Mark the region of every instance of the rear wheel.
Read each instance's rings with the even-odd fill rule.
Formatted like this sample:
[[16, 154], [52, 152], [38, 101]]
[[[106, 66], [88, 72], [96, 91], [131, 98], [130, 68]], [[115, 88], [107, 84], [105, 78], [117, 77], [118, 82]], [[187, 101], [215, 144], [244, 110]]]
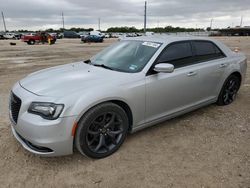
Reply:
[[35, 41], [33, 40], [29, 40], [27, 43], [30, 45], [34, 45], [35, 43]]
[[76, 147], [80, 153], [92, 158], [103, 158], [108, 156], [115, 152], [121, 146], [125, 139], [128, 131], [128, 118], [126, 112], [119, 106], [115, 104], [111, 103], [103, 103], [93, 108], [86, 113], [79, 122], [75, 139], [75, 143]]
[[240, 87], [240, 78], [238, 76], [234, 75], [230, 75], [225, 82], [222, 88], [219, 96], [217, 102], [218, 105], [227, 105], [232, 103], [235, 99], [238, 91]]

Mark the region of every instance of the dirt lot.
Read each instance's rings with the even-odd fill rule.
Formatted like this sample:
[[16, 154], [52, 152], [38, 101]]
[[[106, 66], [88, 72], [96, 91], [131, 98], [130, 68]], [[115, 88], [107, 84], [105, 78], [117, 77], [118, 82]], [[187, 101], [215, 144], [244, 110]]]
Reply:
[[[68, 40], [64, 39], [51, 46], [45, 45], [39, 45], [29, 46], [16, 40], [17, 46], [10, 46], [8, 41], [0, 41], [0, 169], [0, 187], [128, 187], [187, 187], [196, 188], [223, 187], [227, 188], [250, 187], [250, 65], [247, 71], [248, 77], [241, 89], [237, 99], [233, 104], [223, 107], [212, 105], [139, 132], [129, 136], [118, 152], [107, 158], [99, 160], [93, 160], [82, 156], [78, 153], [67, 157], [43, 158], [36, 156], [24, 150], [11, 134], [10, 125], [8, 118], [8, 96], [11, 88], [14, 83], [29, 73], [48, 67], [77, 61], [88, 58], [99, 51], [104, 47], [111, 44], [113, 40], [106, 41], [102, 44], [83, 44], [78, 40]], [[235, 37], [230, 38], [218, 38], [231, 47], [238, 46], [250, 58], [250, 37]]]

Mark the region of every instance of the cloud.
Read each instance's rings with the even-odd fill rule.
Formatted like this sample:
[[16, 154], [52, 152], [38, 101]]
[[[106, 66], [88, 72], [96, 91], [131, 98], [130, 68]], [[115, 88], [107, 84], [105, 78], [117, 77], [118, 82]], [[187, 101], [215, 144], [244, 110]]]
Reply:
[[[103, 1], [91, 0], [21, 0], [10, 1], [0, 0], [1, 8], [5, 13], [7, 29], [11, 30], [18, 29], [45, 29], [50, 27], [57, 28], [55, 29], [62, 27], [61, 13], [63, 10], [65, 17], [65, 24], [67, 28], [74, 27], [92, 27], [97, 29], [98, 22], [98, 18], [101, 18], [101, 28], [105, 29], [112, 26], [135, 26], [139, 28], [143, 28], [144, 0], [107, 0]], [[209, 26], [212, 18], [214, 19], [214, 27], [225, 27], [233, 25], [239, 25], [241, 16], [244, 16], [244, 25], [250, 25], [250, 5], [249, 0], [220, 0], [222, 1], [214, 0], [148, 0], [148, 27], [163, 26], [170, 25], [184, 27], [200, 27], [204, 28]], [[2, 19], [0, 22], [0, 31], [3, 27]]]

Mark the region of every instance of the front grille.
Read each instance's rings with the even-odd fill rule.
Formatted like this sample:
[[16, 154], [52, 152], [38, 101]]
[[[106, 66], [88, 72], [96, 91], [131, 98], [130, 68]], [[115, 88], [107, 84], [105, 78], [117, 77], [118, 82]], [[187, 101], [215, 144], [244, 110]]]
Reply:
[[11, 91], [10, 102], [10, 110], [12, 118], [12, 119], [16, 124], [17, 122], [19, 113], [21, 105], [21, 103], [22, 103], [20, 98], [19, 98], [12, 92]]

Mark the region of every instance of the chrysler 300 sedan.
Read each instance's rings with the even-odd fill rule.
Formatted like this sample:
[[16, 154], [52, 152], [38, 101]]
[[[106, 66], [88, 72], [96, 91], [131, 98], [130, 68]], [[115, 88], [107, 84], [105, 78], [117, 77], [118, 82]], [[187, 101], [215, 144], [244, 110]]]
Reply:
[[227, 105], [233, 102], [240, 87], [244, 80], [246, 71], [246, 58], [243, 54], [234, 52], [220, 42], [209, 38], [187, 37], [158, 37], [143, 37], [123, 40], [112, 45], [88, 60], [50, 68], [33, 73], [16, 83], [12, 89], [10, 96], [10, 119], [12, 123], [12, 132], [16, 139], [21, 143], [24, 148], [33, 153], [44, 156], [55, 156], [72, 154], [75, 147], [81, 154], [94, 158], [102, 158], [108, 156], [117, 151], [125, 139], [127, 134], [161, 122], [212, 103], [220, 105]]

